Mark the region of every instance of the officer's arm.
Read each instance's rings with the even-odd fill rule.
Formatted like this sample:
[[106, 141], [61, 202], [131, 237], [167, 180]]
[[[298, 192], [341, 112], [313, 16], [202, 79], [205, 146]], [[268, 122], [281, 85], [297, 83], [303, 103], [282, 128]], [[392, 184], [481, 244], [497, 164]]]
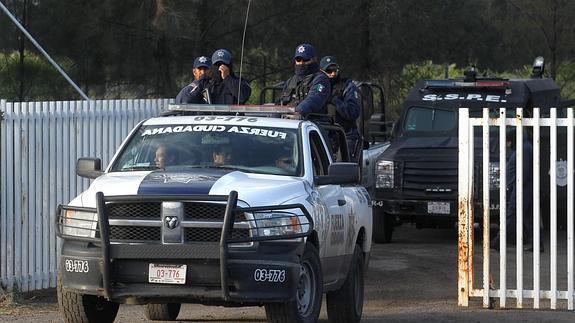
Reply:
[[300, 113], [302, 116], [306, 117], [310, 113], [321, 113], [324, 107], [328, 101], [330, 96], [331, 90], [331, 86], [327, 77], [323, 78], [317, 76], [312, 83], [311, 87], [307, 96], [296, 108], [296, 112]]
[[248, 101], [251, 94], [251, 88], [247, 82], [243, 78], [240, 84], [240, 79], [231, 75], [224, 79], [224, 83], [228, 92], [231, 93], [234, 99], [234, 103], [238, 103], [238, 87], [240, 88], [240, 92], [239, 103], [243, 104]]
[[197, 103], [202, 103], [202, 93], [203, 87], [201, 83], [195, 80], [190, 84], [184, 87], [178, 94], [175, 101], [176, 104]]
[[343, 96], [343, 100], [336, 97], [332, 97], [331, 101], [336, 107], [340, 114], [346, 119], [350, 121], [355, 121], [360, 115], [360, 105], [358, 92], [357, 88], [353, 82], [349, 81], [344, 91]]

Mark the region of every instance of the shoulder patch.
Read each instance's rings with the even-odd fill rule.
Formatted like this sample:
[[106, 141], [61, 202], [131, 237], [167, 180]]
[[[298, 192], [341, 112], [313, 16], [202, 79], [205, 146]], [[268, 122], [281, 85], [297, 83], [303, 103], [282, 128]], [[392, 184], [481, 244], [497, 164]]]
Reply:
[[325, 86], [321, 84], [318, 84], [317, 87], [317, 91], [321, 93], [323, 93], [324, 89], [325, 91]]

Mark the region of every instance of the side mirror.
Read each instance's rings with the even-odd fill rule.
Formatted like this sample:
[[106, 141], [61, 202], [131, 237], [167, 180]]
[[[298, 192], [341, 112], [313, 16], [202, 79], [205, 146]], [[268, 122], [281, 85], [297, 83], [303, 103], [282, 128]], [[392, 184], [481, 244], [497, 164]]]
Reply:
[[94, 179], [100, 176], [104, 173], [102, 170], [101, 159], [97, 158], [82, 157], [78, 159], [76, 166], [76, 171], [77, 175], [82, 177]]
[[357, 163], [343, 162], [337, 162], [329, 165], [328, 171], [328, 175], [322, 176], [317, 176], [313, 179], [316, 185], [326, 185], [349, 184], [355, 184], [359, 183], [360, 179], [360, 167]]

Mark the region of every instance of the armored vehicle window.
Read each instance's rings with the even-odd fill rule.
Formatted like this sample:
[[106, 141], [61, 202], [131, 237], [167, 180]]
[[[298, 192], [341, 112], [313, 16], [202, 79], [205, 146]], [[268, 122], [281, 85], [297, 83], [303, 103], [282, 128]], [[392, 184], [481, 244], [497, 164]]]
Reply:
[[433, 132], [448, 131], [454, 128], [456, 124], [456, 114], [452, 111], [433, 108], [419, 107], [410, 107], [406, 116], [404, 128], [406, 131], [419, 132]]
[[300, 164], [301, 155], [298, 143], [298, 134], [296, 129], [258, 127], [254, 126], [250, 127], [210, 124], [189, 124], [185, 125], [158, 125], [142, 126], [130, 140], [127, 146], [123, 149], [110, 171], [131, 171], [163, 169], [173, 171], [184, 171], [191, 168], [208, 168], [217, 167], [246, 172], [279, 175], [300, 176], [302, 172]]

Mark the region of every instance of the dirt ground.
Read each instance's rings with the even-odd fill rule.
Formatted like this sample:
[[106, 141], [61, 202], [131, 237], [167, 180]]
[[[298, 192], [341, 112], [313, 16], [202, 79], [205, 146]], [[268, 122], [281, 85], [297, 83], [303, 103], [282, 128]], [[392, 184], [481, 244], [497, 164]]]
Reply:
[[[394, 242], [390, 244], [373, 245], [371, 260], [366, 279], [364, 314], [362, 322], [491, 322], [510, 321], [533, 322], [572, 322], [575, 314], [564, 310], [557, 311], [524, 309], [488, 310], [481, 308], [480, 299], [472, 299], [468, 308], [457, 307], [457, 232], [453, 230], [419, 230], [406, 225], [396, 228], [394, 235]], [[57, 310], [57, 303], [54, 290], [20, 295], [15, 301], [5, 297], [0, 300], [0, 322], [63, 322]], [[187, 304], [182, 307], [178, 320], [184, 322], [265, 322], [265, 313], [263, 308], [255, 307], [235, 308], [211, 307]], [[116, 322], [146, 322], [142, 306], [130, 305], [121, 305]], [[327, 318], [324, 301], [320, 322], [327, 322]], [[497, 254], [493, 253], [492, 264], [497, 262]]]

